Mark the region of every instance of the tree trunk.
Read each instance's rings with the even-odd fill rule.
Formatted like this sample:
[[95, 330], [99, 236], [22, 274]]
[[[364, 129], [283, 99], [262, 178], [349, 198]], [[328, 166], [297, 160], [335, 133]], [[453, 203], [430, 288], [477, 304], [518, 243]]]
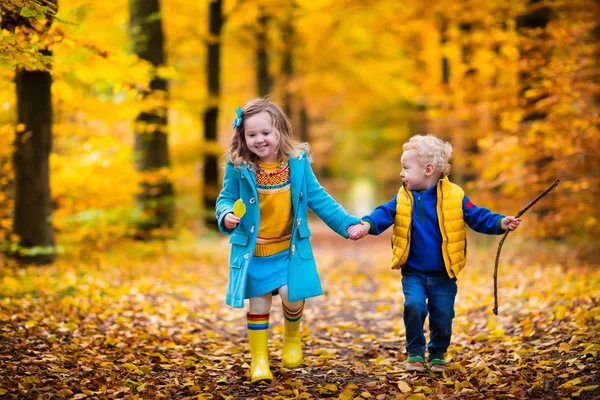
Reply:
[[[15, 202], [13, 228], [19, 239], [19, 247], [11, 256], [27, 263], [45, 264], [53, 262], [55, 256], [55, 244], [53, 227], [51, 223], [51, 195], [49, 179], [49, 157], [52, 147], [52, 110], [51, 91], [52, 79], [49, 71], [36, 71], [18, 70], [16, 76], [17, 112], [17, 124], [13, 161], [15, 196]], [[42, 54], [50, 56], [52, 52], [42, 49]], [[28, 24], [28, 20], [18, 18], [23, 24]], [[50, 4], [56, 9], [57, 5], [55, 1]], [[49, 18], [46, 28], [52, 23]]]
[[302, 104], [299, 113], [299, 130], [298, 137], [301, 142], [310, 142], [310, 119], [308, 113], [304, 104]]
[[[220, 36], [223, 23], [222, 6], [222, 0], [215, 0], [210, 2], [209, 25], [209, 30], [210, 38], [208, 41], [207, 76], [208, 96], [209, 97], [208, 106], [204, 113], [204, 142], [208, 145], [217, 141], [218, 115], [218, 110], [220, 95]], [[218, 173], [218, 162], [217, 155], [206, 152], [204, 157], [203, 174], [203, 208], [205, 212], [205, 222], [207, 226], [214, 229], [218, 228], [214, 213], [217, 198], [219, 190]]]
[[256, 36], [257, 44], [257, 77], [258, 93], [261, 97], [269, 94], [271, 89], [271, 78], [269, 75], [269, 65], [268, 42], [267, 34], [269, 17], [261, 6], [259, 9], [258, 28]]
[[291, 89], [291, 83], [294, 74], [293, 55], [294, 40], [293, 17], [293, 10], [294, 4], [292, 4], [289, 11], [285, 22], [282, 27], [282, 39], [284, 50], [281, 73], [282, 73], [283, 108], [285, 113], [291, 118], [293, 111], [293, 95]]
[[[450, 80], [450, 64], [447, 56], [443, 55], [441, 60], [442, 78], [442, 84], [448, 84]], [[440, 33], [441, 48], [443, 49], [448, 41], [448, 36], [447, 32], [448, 26], [448, 20], [444, 19], [441, 25], [441, 35]]]
[[[170, 168], [167, 129], [168, 121], [167, 117], [168, 109], [168, 82], [164, 79], [157, 77], [150, 82], [150, 91], [145, 95], [161, 96], [164, 100], [160, 106], [142, 111], [135, 120], [135, 162], [137, 170], [141, 172], [151, 172]], [[130, 27], [132, 36], [134, 52], [142, 59], [149, 61], [155, 68], [165, 64], [164, 39], [160, 9], [159, 0], [130, 0]], [[139, 183], [139, 191], [135, 198], [142, 215], [138, 222], [138, 237], [147, 238], [150, 234], [150, 230], [158, 228], [172, 226], [174, 222], [174, 192], [173, 185], [169, 177], [163, 176], [157, 181], [149, 181], [143, 178]]]
[[[283, 105], [284, 111], [291, 119], [295, 136], [302, 142], [309, 142], [309, 118], [305, 104], [301, 98], [296, 98], [299, 96], [291, 90], [292, 81], [295, 75], [294, 64], [295, 31], [294, 28], [294, 11], [297, 6], [293, 1], [289, 7], [287, 16], [282, 28], [282, 40], [284, 47], [281, 74], [282, 72], [282, 79]], [[297, 111], [297, 118], [295, 118], [295, 107], [300, 107]]]
[[13, 228], [19, 239], [19, 248], [17, 258], [29, 262], [42, 264], [52, 262], [54, 258], [54, 234], [51, 222], [51, 200], [49, 178], [49, 157], [52, 146], [52, 129], [51, 74], [46, 71], [17, 71], [16, 80], [18, 125], [25, 127], [17, 129], [13, 159], [13, 166], [15, 177], [15, 203]]

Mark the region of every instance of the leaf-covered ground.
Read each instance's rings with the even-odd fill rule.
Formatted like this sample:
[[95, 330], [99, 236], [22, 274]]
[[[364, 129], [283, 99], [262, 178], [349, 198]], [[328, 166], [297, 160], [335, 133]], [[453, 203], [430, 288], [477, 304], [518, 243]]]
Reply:
[[580, 265], [560, 252], [519, 243], [518, 235], [510, 236], [504, 247], [500, 268], [500, 316], [493, 316], [493, 266], [496, 238], [475, 238], [469, 242], [469, 266], [460, 276], [452, 343], [448, 356], [450, 367], [444, 376], [403, 372], [404, 336], [400, 274], [389, 269], [389, 237], [368, 238], [356, 243], [337, 238], [315, 221], [312, 240], [326, 294], [307, 301], [303, 329], [305, 360], [301, 369], [287, 370], [281, 367], [282, 316], [280, 302], [276, 297], [271, 318], [270, 360], [275, 379], [270, 385], [248, 383], [249, 353], [246, 348], [245, 310], [225, 307], [224, 296], [227, 277], [228, 242], [222, 238], [127, 246], [86, 253], [85, 261], [62, 259], [55, 266], [20, 269], [4, 264], [0, 270], [0, 398], [39, 399], [70, 398], [268, 399], [319, 398], [361, 399], [480, 398], [600, 398], [600, 268], [595, 265]]

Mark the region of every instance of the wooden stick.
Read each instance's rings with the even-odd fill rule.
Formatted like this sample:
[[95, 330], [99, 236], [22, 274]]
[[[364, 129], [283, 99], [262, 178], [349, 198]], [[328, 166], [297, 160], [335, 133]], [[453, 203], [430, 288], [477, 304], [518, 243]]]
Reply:
[[[497, 277], [499, 261], [501, 251], [504, 241], [511, 230], [507, 230], [504, 234], [499, 243], [495, 261], [494, 276], [494, 307], [493, 311], [495, 315], [498, 315], [498, 307], [497, 284]], [[548, 187], [526, 206], [516, 214], [515, 218], [519, 218], [530, 208], [535, 204], [543, 197], [556, 187], [560, 181], [559, 179], [556, 179], [553, 184]]]

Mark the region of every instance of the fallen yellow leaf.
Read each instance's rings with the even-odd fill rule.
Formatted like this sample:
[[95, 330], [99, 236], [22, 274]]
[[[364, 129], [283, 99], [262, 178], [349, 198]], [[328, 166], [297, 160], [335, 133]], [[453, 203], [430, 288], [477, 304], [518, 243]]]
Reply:
[[399, 381], [397, 385], [398, 385], [399, 390], [403, 393], [407, 393], [411, 391], [412, 390], [408, 383], [404, 381]]

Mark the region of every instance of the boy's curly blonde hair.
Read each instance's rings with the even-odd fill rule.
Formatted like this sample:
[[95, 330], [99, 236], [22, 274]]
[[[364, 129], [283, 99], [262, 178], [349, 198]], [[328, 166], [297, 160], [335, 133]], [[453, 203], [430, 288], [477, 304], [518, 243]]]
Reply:
[[414, 150], [417, 154], [419, 162], [423, 165], [430, 163], [434, 166], [437, 171], [441, 172], [443, 176], [448, 176], [451, 168], [449, 161], [452, 155], [453, 149], [451, 144], [429, 134], [425, 135], [422, 134], [411, 137], [403, 146], [403, 151]]

